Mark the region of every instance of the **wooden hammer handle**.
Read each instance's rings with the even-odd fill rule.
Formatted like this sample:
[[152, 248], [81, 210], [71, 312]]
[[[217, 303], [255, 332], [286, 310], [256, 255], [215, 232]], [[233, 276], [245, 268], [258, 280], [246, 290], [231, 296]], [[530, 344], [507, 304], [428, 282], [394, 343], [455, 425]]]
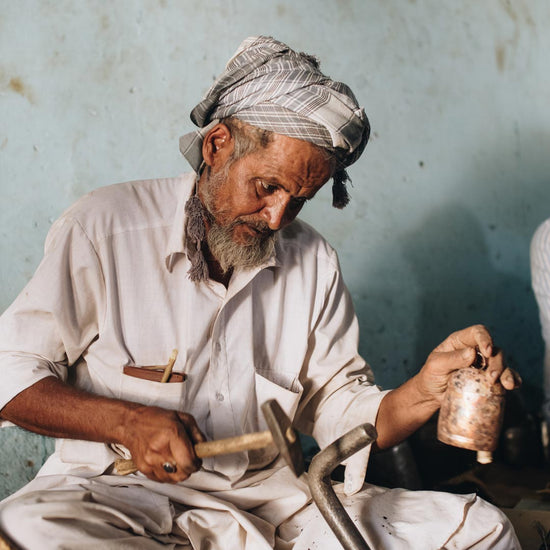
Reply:
[[[270, 430], [252, 433], [223, 439], [196, 443], [194, 447], [195, 453], [199, 458], [204, 458], [213, 456], [263, 448], [273, 443], [273, 437]], [[132, 459], [119, 459], [115, 461], [115, 472], [120, 475], [125, 475], [136, 472], [137, 469]]]
[[273, 443], [273, 437], [270, 430], [265, 431], [250, 433], [228, 438], [197, 443], [194, 447], [195, 453], [199, 458], [204, 458], [224, 454], [228, 454], [248, 450], [261, 449]]

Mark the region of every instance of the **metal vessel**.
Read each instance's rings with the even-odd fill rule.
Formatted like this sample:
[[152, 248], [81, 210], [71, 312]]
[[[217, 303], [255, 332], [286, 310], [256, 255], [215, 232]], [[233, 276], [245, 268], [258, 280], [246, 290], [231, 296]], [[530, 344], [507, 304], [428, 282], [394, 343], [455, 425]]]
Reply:
[[498, 380], [493, 383], [487, 372], [484, 360], [469, 367], [458, 370], [451, 375], [438, 418], [438, 439], [446, 444], [477, 451], [494, 451], [497, 446], [503, 418], [505, 389]]

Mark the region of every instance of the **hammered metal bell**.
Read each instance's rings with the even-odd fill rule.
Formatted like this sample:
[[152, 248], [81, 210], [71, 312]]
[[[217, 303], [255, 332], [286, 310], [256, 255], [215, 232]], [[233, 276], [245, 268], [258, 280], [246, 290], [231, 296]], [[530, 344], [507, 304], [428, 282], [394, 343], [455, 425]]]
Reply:
[[479, 451], [494, 451], [497, 446], [503, 419], [505, 396], [505, 389], [499, 381], [493, 383], [486, 369], [485, 361], [482, 357], [481, 365], [477, 363], [469, 367], [458, 370], [451, 375], [439, 414], [437, 434], [438, 439], [447, 444], [467, 449]]

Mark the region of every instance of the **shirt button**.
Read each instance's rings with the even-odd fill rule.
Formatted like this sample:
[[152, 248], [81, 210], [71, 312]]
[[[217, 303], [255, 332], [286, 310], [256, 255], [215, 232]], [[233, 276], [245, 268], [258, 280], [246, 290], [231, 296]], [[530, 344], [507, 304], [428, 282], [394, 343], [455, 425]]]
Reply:
[[222, 393], [218, 392], [216, 394], [216, 399], [221, 402], [222, 401], [224, 401], [224, 395]]
[[217, 341], [214, 347], [215, 350], [218, 354], [221, 350], [221, 344], [218, 342]]

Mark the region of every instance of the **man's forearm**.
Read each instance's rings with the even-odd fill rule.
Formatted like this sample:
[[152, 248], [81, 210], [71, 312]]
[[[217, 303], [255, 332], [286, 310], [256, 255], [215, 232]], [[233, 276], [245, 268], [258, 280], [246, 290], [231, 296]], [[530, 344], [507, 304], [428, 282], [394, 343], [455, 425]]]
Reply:
[[3, 419], [8, 420], [28, 430], [48, 436], [114, 443], [124, 443], [124, 428], [133, 410], [139, 408], [140, 404], [95, 395], [74, 388], [54, 377], [48, 377], [39, 381], [16, 396], [3, 408], [0, 414]]
[[413, 377], [399, 387], [386, 394], [380, 404], [377, 416], [376, 425], [378, 436], [375, 446], [380, 449], [385, 449], [397, 444], [412, 434], [430, 418], [439, 408], [438, 401], [423, 394], [418, 388], [417, 377]]
[[[111, 443], [120, 443], [128, 448], [138, 469], [148, 477], [156, 481], [178, 483], [200, 468], [201, 463], [194, 453], [193, 443], [205, 440], [193, 417], [186, 413], [97, 395], [76, 389], [53, 376], [41, 380], [14, 397], [0, 412], [1, 417], [31, 431], [48, 436]], [[176, 464], [174, 472], [167, 472], [162, 465], [166, 463]]]

